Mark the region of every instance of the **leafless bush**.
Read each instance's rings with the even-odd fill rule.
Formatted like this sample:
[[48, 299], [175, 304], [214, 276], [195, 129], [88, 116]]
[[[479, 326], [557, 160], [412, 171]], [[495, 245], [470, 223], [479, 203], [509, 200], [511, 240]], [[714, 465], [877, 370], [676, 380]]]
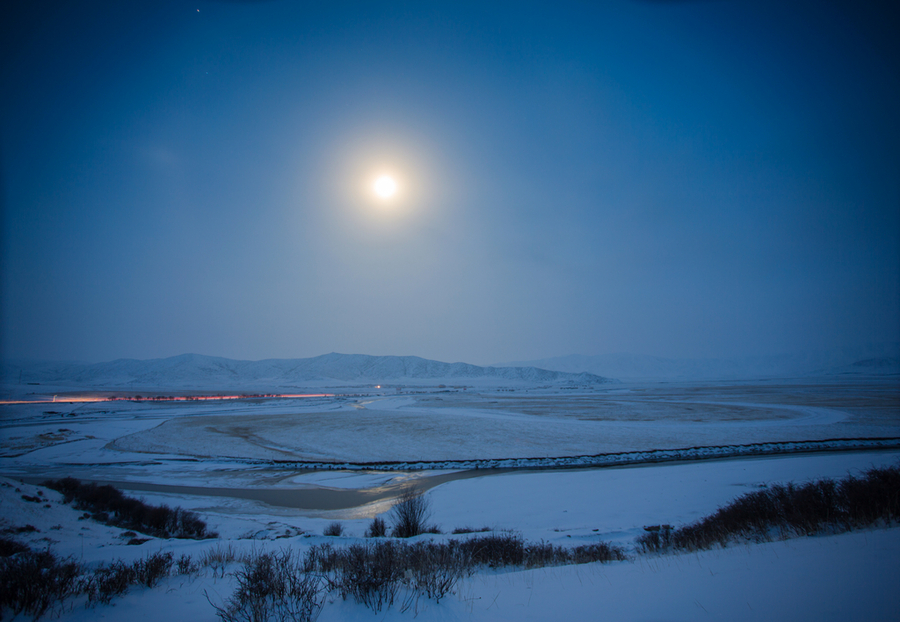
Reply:
[[218, 537], [216, 533], [208, 530], [206, 524], [194, 513], [178, 507], [171, 508], [166, 505], [156, 506], [147, 504], [140, 500], [125, 496], [120, 490], [108, 485], [99, 486], [93, 483], [83, 484], [75, 478], [68, 477], [58, 480], [48, 480], [44, 485], [63, 494], [65, 503], [73, 503], [76, 508], [89, 511], [95, 520], [163, 538], [173, 537], [178, 538], [201, 539]]
[[[106, 564], [94, 569], [90, 574], [86, 575], [83, 590], [87, 595], [89, 605], [104, 604], [109, 604], [115, 596], [119, 596], [127, 592], [132, 585], [141, 585], [147, 587], [154, 587], [171, 574], [172, 568], [176, 566], [171, 552], [159, 552], [129, 564], [119, 560]], [[186, 566], [190, 567], [190, 556], [182, 556], [177, 565], [180, 573], [187, 574], [181, 570]], [[187, 558], [187, 564], [183, 561]]]
[[604, 542], [599, 542], [586, 545], [577, 546], [571, 549], [571, 555], [569, 563], [580, 564], [598, 562], [623, 561], [627, 559], [625, 551], [620, 547]]
[[385, 605], [389, 606], [393, 604], [400, 586], [399, 582], [404, 570], [402, 562], [403, 549], [395, 543], [389, 541], [378, 543], [372, 546], [357, 544], [338, 551], [328, 578], [329, 585], [338, 591], [344, 599], [351, 597], [358, 603], [362, 604], [376, 612], [380, 611]]
[[672, 526], [667, 524], [665, 525], [644, 526], [645, 533], [639, 536], [636, 540], [639, 550], [646, 553], [653, 552], [661, 552], [669, 550], [672, 544]]
[[15, 618], [20, 612], [37, 620], [54, 607], [60, 606], [67, 597], [79, 593], [82, 589], [80, 577], [83, 570], [81, 565], [70, 559], [60, 559], [49, 551], [36, 552], [29, 550], [0, 559], [0, 616], [4, 610], [10, 610]]
[[473, 565], [480, 565], [494, 568], [504, 566], [521, 566], [525, 564], [525, 543], [520, 534], [508, 532], [472, 538], [462, 541], [460, 545]]
[[374, 544], [355, 544], [343, 549], [313, 547], [308, 554], [305, 566], [308, 571], [317, 570], [323, 574], [330, 588], [335, 590], [345, 599], [349, 598], [377, 612], [394, 604], [401, 589], [405, 588], [411, 591], [413, 597], [419, 594], [438, 601], [448, 593], [459, 579], [469, 571], [470, 565], [467, 557], [457, 542], [404, 544], [391, 541], [381, 541]]
[[15, 540], [4, 536], [0, 536], [0, 558], [8, 557], [28, 550], [27, 546]]
[[519, 533], [507, 532], [485, 536], [478, 536], [462, 542], [461, 547], [473, 565], [479, 565], [495, 568], [507, 566], [520, 566], [534, 568], [557, 565], [620, 561], [627, 558], [624, 549], [604, 542], [600, 542], [568, 548], [543, 542], [525, 542]]
[[105, 564], [94, 570], [87, 580], [85, 587], [89, 605], [102, 604], [109, 604], [114, 597], [124, 594], [132, 584], [136, 583], [134, 568], [119, 559], [107, 565]]
[[[35, 552], [27, 550], [6, 558], [0, 558], [0, 620], [4, 611], [10, 610], [14, 617], [22, 612], [36, 620], [55, 607], [62, 608], [65, 599], [80, 594], [87, 596], [87, 605], [108, 604], [117, 596], [125, 594], [132, 585], [155, 586], [170, 574], [174, 565], [172, 552], [159, 552], [129, 564], [119, 560], [89, 570], [85, 566], [70, 559], [60, 559], [49, 551]], [[180, 572], [196, 569], [189, 556], [183, 555], [177, 565]]]
[[890, 524], [900, 520], [900, 465], [887, 468], [875, 468], [868, 471], [860, 478], [849, 477], [839, 483], [837, 492], [846, 510], [844, 521], [848, 529], [870, 525], [882, 519]]
[[333, 571], [339, 563], [340, 549], [336, 549], [330, 544], [323, 544], [321, 545], [315, 545], [309, 548], [303, 560], [303, 568], [304, 572], [311, 572], [328, 573]]
[[342, 523], [338, 522], [331, 522], [324, 530], [322, 535], [327, 536], [337, 537], [342, 535], [344, 530]]
[[365, 535], [370, 538], [384, 537], [387, 532], [387, 527], [385, 521], [379, 517], [375, 517], [370, 524]]
[[155, 587], [164, 578], [169, 576], [171, 569], [174, 564], [173, 555], [171, 552], [159, 552], [151, 555], [144, 559], [137, 560], [133, 565], [134, 575], [136, 582], [150, 588]]
[[246, 561], [243, 568], [236, 573], [237, 589], [228, 601], [221, 607], [211, 602], [219, 617], [225, 622], [310, 622], [317, 618], [324, 604], [325, 592], [323, 581], [316, 575], [305, 571], [303, 563], [294, 559], [290, 550], [279, 553], [264, 553]]
[[407, 487], [400, 495], [397, 502], [392, 508], [390, 513], [393, 522], [392, 537], [407, 538], [416, 536], [425, 532], [427, 520], [430, 516], [430, 504], [422, 491], [414, 487]]
[[472, 573], [471, 559], [457, 541], [450, 541], [445, 543], [416, 543], [406, 548], [404, 554], [406, 570], [404, 578], [412, 590], [438, 602], [452, 590], [458, 580]]
[[[874, 524], [881, 521], [891, 524], [900, 519], [900, 466], [869, 470], [860, 477], [850, 477], [836, 482], [830, 479], [824, 479], [799, 485], [777, 485], [741, 496], [702, 520], [673, 531], [671, 543], [675, 549], [687, 550], [704, 549], [719, 545], [724, 546], [734, 539], [767, 540], [773, 537], [785, 537], [818, 533], [836, 533]], [[639, 539], [639, 547], [645, 544]]]
[[202, 567], [208, 567], [212, 569], [214, 577], [224, 577], [226, 567], [231, 564], [237, 561], [243, 561], [242, 558], [231, 544], [225, 545], [217, 544], [214, 548], [208, 549], [202, 552], [199, 557], [199, 565]]
[[176, 570], [178, 575], [187, 575], [199, 571], [199, 565], [195, 562], [193, 560], [191, 556], [187, 554], [183, 554], [176, 560]]
[[351, 599], [377, 612], [396, 603], [401, 593], [406, 592], [400, 606], [403, 611], [421, 597], [439, 601], [451, 592], [460, 579], [470, 574], [478, 567], [528, 566], [620, 560], [625, 559], [623, 550], [603, 542], [570, 549], [548, 544], [525, 543], [520, 535], [510, 532], [461, 540], [417, 542], [409, 543], [385, 540], [336, 548], [329, 544], [312, 546], [301, 560], [292, 561], [289, 554], [257, 556], [245, 562], [244, 569], [236, 574], [239, 588], [224, 606], [215, 606], [219, 616], [226, 622], [244, 621], [249, 622], [290, 619], [284, 612], [291, 611], [286, 602], [308, 603], [296, 619], [312, 619], [301, 616], [317, 614], [327, 593], [335, 592], [345, 599]]

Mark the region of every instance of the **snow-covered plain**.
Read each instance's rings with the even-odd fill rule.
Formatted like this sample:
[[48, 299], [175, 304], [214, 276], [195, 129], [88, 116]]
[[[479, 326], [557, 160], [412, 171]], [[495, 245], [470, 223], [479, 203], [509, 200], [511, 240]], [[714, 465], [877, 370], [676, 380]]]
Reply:
[[[19, 538], [92, 563], [121, 558], [129, 561], [163, 549], [195, 555], [226, 543], [242, 551], [303, 549], [313, 544], [359, 542], [372, 516], [385, 515], [401, 486], [414, 481], [427, 490], [434, 522], [447, 533], [458, 527], [518, 530], [525, 538], [567, 546], [607, 540], [629, 547], [647, 524], [692, 522], [739, 495], [765, 484], [841, 476], [900, 462], [900, 450], [804, 454], [577, 470], [452, 472], [300, 471], [272, 460], [394, 460], [469, 456], [564, 455], [670, 447], [837, 438], [900, 437], [900, 399], [896, 385], [877, 381], [871, 384], [620, 386], [575, 392], [558, 388], [472, 391], [423, 390], [300, 400], [189, 404], [129, 403], [62, 404], [0, 407], [0, 427], [2, 527], [34, 526], [38, 530]], [[327, 603], [319, 620], [513, 620], [553, 618], [639, 620], [668, 619], [791, 620], [900, 619], [900, 599], [893, 588], [900, 578], [900, 528], [741, 546], [689, 555], [633, 557], [632, 561], [524, 571], [479, 573], [459, 584], [456, 594], [438, 604], [422, 599], [406, 613], [394, 608], [376, 615], [354, 602]], [[65, 475], [117, 483], [136, 497], [196, 510], [222, 537], [215, 541], [151, 540], [140, 546], [127, 546], [119, 530], [83, 520], [51, 491], [42, 491], [48, 503], [32, 503], [21, 497], [38, 495], [34, 482]], [[172, 578], [153, 590], [135, 588], [111, 606], [84, 610], [79, 603], [61, 615], [66, 620], [217, 619], [204, 593], [219, 602], [231, 593], [233, 578], [215, 578], [207, 570], [198, 576]], [[292, 504], [306, 494], [338, 499], [337, 506]], [[335, 539], [319, 535], [334, 519], [344, 523], [346, 536]]]
[[0, 450], [12, 466], [143, 462], [161, 458], [274, 461], [370, 462], [571, 456], [690, 447], [850, 438], [900, 437], [896, 383], [880, 382], [869, 384], [745, 385], [702, 386], [684, 385], [621, 386], [574, 391], [559, 388], [475, 390], [396, 389], [323, 398], [222, 403], [140, 403], [114, 402], [5, 406], [0, 413], [5, 431]]
[[[900, 597], [895, 589], [900, 573], [900, 529], [896, 528], [746, 545], [698, 553], [662, 556], [637, 556], [626, 562], [505, 572], [483, 571], [459, 583], [456, 593], [438, 604], [423, 598], [405, 614], [395, 607], [377, 614], [354, 603], [334, 600], [326, 605], [319, 620], [543, 620], [557, 617], [588, 621], [600, 617], [619, 620], [690, 619], [751, 620], [896, 620], [900, 612]], [[564, 545], [603, 540], [629, 544], [644, 524], [681, 523], [697, 518], [732, 498], [767, 482], [838, 476], [900, 461], [900, 451], [763, 458], [548, 473], [517, 473], [455, 481], [430, 490], [433, 519], [446, 529], [464, 525], [519, 529], [526, 538]], [[131, 560], [159, 550], [193, 554], [222, 545], [223, 540], [201, 542], [152, 540], [140, 546], [126, 546], [118, 530], [78, 519], [80, 513], [59, 504], [56, 492], [44, 491], [50, 507], [22, 501], [11, 486], [1, 488], [5, 520], [34, 525], [39, 531], [27, 537], [35, 547], [49, 545], [59, 553], [92, 562], [121, 558]], [[126, 622], [163, 619], [217, 620], [205, 593], [219, 604], [231, 594], [233, 578], [214, 578], [208, 570], [191, 577], [172, 577], [153, 590], [135, 588], [112, 605], [85, 610], [78, 602], [62, 613], [62, 620], [109, 620]], [[204, 514], [227, 537], [227, 543], [244, 552], [291, 548], [300, 552], [312, 544], [330, 542], [337, 545], [359, 542], [368, 520], [344, 518], [349, 536], [331, 539], [317, 534], [333, 519], [354, 516], [352, 512], [335, 512], [328, 518], [298, 512], [283, 514], [245, 505]], [[184, 502], [191, 498], [150, 495], [148, 501]], [[14, 483], [25, 494], [36, 495], [37, 487]]]

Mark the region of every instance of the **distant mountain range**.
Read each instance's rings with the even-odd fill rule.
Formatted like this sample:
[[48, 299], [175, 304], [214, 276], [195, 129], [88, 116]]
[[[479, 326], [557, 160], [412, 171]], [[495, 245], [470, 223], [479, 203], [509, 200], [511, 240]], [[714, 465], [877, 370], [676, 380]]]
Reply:
[[0, 365], [0, 380], [6, 388], [20, 392], [34, 385], [58, 388], [113, 390], [222, 390], [267, 391], [281, 389], [372, 385], [376, 384], [501, 386], [506, 385], [599, 385], [617, 381], [662, 381], [751, 380], [798, 377], [900, 377], [900, 343], [806, 354], [722, 359], [681, 359], [625, 354], [610, 354], [593, 356], [575, 355], [494, 365], [485, 367], [462, 363], [446, 363], [413, 356], [376, 356], [333, 353], [310, 358], [250, 361], [191, 354], [152, 360], [120, 359], [105, 363], [9, 362]]
[[747, 357], [732, 359], [683, 359], [627, 354], [608, 354], [592, 356], [573, 355], [501, 364], [501, 365], [535, 367], [554, 371], [588, 373], [625, 380], [709, 380], [756, 379], [817, 376], [900, 376], [900, 344], [892, 343], [882, 345], [840, 349], [800, 354]]
[[312, 358], [248, 361], [189, 354], [162, 359], [141, 360], [123, 359], [97, 364], [40, 362], [6, 363], [0, 369], [0, 375], [5, 385], [26, 385], [33, 384], [108, 389], [204, 389], [208, 390], [261, 389], [296, 387], [375, 384], [520, 384], [593, 385], [607, 383], [612, 380], [588, 373], [575, 373], [546, 370], [528, 366], [502, 367], [482, 367], [464, 363], [447, 363], [410, 356], [375, 356], [332, 353]]

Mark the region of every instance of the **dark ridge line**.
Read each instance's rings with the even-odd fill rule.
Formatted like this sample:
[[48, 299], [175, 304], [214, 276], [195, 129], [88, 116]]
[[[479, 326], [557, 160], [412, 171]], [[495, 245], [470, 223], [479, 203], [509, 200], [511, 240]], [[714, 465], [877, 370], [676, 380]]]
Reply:
[[724, 458], [838, 451], [900, 449], [900, 437], [883, 437], [879, 438], [829, 439], [814, 441], [786, 441], [731, 445], [709, 446], [571, 456], [530, 458], [458, 459], [418, 461], [334, 462], [271, 460], [267, 461], [240, 459], [234, 461], [254, 465], [268, 465], [306, 470], [324, 470], [414, 471], [458, 469], [506, 469], [513, 470], [590, 468], [664, 462], [719, 459]]
[[397, 471], [457, 470], [537, 470], [597, 468], [671, 462], [697, 461], [760, 456], [834, 452], [900, 449], [900, 437], [879, 437], [881, 438], [829, 439], [814, 441], [788, 441], [738, 445], [702, 446], [684, 448], [556, 457], [479, 459], [463, 460], [456, 459], [425, 461], [334, 462], [297, 461], [218, 457], [201, 458], [189, 457], [165, 457], [137, 462], [127, 461], [96, 463], [58, 463], [63, 466], [94, 467], [114, 466], [159, 465], [170, 462], [213, 462], [312, 471], [330, 471], [349, 470], [390, 472]]

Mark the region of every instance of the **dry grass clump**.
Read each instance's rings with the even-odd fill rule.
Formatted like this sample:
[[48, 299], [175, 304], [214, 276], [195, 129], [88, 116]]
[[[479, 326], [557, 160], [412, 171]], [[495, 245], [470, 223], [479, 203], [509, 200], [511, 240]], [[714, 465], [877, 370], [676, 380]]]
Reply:
[[231, 543], [225, 544], [218, 543], [212, 548], [205, 549], [199, 556], [199, 562], [201, 566], [215, 567], [222, 566], [239, 561], [244, 561], [241, 555]]

